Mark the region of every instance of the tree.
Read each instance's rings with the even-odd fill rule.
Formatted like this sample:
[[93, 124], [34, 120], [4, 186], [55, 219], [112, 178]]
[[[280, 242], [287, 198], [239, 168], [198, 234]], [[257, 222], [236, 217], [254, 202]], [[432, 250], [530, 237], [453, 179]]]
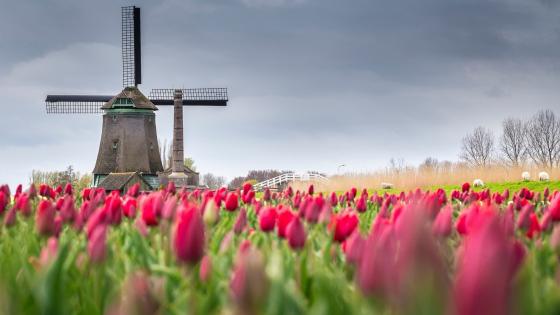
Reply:
[[184, 162], [184, 166], [196, 172], [196, 168], [195, 163], [193, 158], [189, 157], [185, 157]]
[[460, 155], [460, 158], [472, 166], [481, 167], [488, 165], [491, 160], [492, 154], [494, 150], [494, 138], [492, 132], [482, 127], [478, 127], [471, 133], [465, 136], [462, 141], [462, 151]]
[[211, 173], [207, 173], [202, 176], [202, 184], [207, 186], [211, 189], [216, 189], [221, 187], [225, 185], [226, 181], [226, 179], [225, 178], [221, 176], [217, 176]]
[[238, 176], [231, 180], [229, 184], [228, 183], [228, 188], [232, 190], [236, 189], [241, 187], [246, 180], [246, 177], [242, 176]]
[[503, 132], [500, 141], [500, 150], [505, 160], [513, 166], [517, 167], [525, 162], [527, 155], [527, 143], [526, 139], [527, 135], [527, 129], [525, 124], [520, 119], [508, 118], [502, 122]]
[[439, 161], [435, 158], [431, 157], [427, 157], [419, 166], [419, 170], [422, 171], [433, 171], [437, 170], [439, 163]]
[[528, 122], [527, 129], [527, 144], [528, 154], [535, 163], [543, 167], [547, 167], [551, 168], [560, 165], [560, 121], [556, 116], [552, 110], [541, 110]]

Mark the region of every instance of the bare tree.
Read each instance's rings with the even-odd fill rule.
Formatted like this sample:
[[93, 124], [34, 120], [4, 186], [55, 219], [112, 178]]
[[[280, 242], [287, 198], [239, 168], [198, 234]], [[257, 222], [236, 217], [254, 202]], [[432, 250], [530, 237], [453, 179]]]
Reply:
[[432, 157], [427, 157], [418, 167], [420, 171], [435, 171], [437, 170], [439, 165], [439, 161], [436, 158]]
[[216, 189], [221, 187], [225, 185], [226, 181], [226, 179], [225, 178], [221, 176], [217, 176], [211, 173], [207, 173], [202, 176], [202, 183], [207, 186], [211, 189]]
[[552, 110], [541, 110], [530, 120], [527, 126], [527, 146], [529, 155], [535, 163], [541, 166], [550, 168], [560, 165], [560, 121], [556, 116]]
[[507, 162], [509, 164], [516, 167], [524, 163], [527, 157], [527, 144], [526, 140], [527, 130], [525, 124], [520, 119], [508, 118], [502, 122], [503, 132], [500, 141], [500, 150], [504, 158]]
[[489, 164], [494, 150], [494, 138], [492, 132], [482, 127], [478, 127], [471, 133], [465, 136], [462, 141], [462, 151], [460, 155], [460, 158], [472, 166], [485, 166]]

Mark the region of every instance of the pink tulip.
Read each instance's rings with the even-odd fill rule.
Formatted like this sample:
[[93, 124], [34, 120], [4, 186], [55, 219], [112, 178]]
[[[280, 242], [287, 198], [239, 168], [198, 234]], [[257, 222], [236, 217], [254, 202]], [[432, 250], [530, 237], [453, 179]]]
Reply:
[[513, 265], [513, 247], [500, 225], [498, 218], [495, 214], [480, 223], [477, 228], [470, 231], [459, 259], [454, 291], [456, 312], [459, 315], [484, 314], [507, 314], [511, 280], [511, 269], [507, 267]]
[[235, 234], [240, 234], [245, 228], [247, 224], [247, 217], [246, 210], [243, 208], [240, 210], [233, 228]]
[[90, 258], [93, 263], [100, 263], [104, 261], [106, 257], [107, 251], [107, 245], [106, 241], [107, 235], [107, 229], [105, 225], [98, 225], [93, 231], [91, 235], [88, 240], [87, 250]]
[[207, 255], [202, 258], [200, 269], [199, 272], [199, 278], [201, 282], [208, 282], [209, 279], [211, 275], [212, 269], [212, 263], [210, 257]]
[[434, 222], [432, 227], [432, 231], [435, 236], [442, 237], [444, 238], [449, 236], [452, 231], [452, 215], [453, 209], [450, 205], [440, 210]]

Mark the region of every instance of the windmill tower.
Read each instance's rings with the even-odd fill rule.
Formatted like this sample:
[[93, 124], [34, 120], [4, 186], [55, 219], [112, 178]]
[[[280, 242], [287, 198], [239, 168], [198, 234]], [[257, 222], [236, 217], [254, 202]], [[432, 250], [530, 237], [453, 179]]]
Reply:
[[[50, 114], [103, 114], [102, 132], [97, 159], [93, 172], [93, 186], [102, 187], [108, 190], [123, 190], [137, 182], [146, 190], [158, 188], [165, 177], [158, 146], [155, 117], [156, 106], [167, 106], [174, 105], [174, 139], [173, 146], [174, 158], [183, 154], [182, 121], [182, 106], [227, 106], [227, 89], [219, 88], [187, 89], [181, 91], [181, 97], [177, 98], [166, 90], [153, 90], [154, 99], [146, 98], [138, 88], [141, 83], [141, 53], [140, 8], [131, 6], [122, 8], [122, 36], [123, 90], [115, 96], [99, 95], [48, 95], [46, 99], [46, 111]], [[175, 166], [169, 177], [180, 178], [176, 182], [182, 186], [193, 183], [185, 172], [184, 167]]]

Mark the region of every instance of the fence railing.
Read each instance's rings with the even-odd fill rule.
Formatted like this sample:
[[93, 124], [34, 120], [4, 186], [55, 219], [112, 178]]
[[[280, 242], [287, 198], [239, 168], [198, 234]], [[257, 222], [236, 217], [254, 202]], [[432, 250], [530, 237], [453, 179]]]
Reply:
[[252, 186], [255, 191], [259, 191], [265, 188], [270, 188], [277, 187], [280, 185], [285, 183], [298, 182], [314, 181], [319, 182], [326, 182], [330, 180], [326, 176], [316, 173], [306, 173], [302, 174], [290, 173], [285, 173], [278, 176], [258, 183]]

